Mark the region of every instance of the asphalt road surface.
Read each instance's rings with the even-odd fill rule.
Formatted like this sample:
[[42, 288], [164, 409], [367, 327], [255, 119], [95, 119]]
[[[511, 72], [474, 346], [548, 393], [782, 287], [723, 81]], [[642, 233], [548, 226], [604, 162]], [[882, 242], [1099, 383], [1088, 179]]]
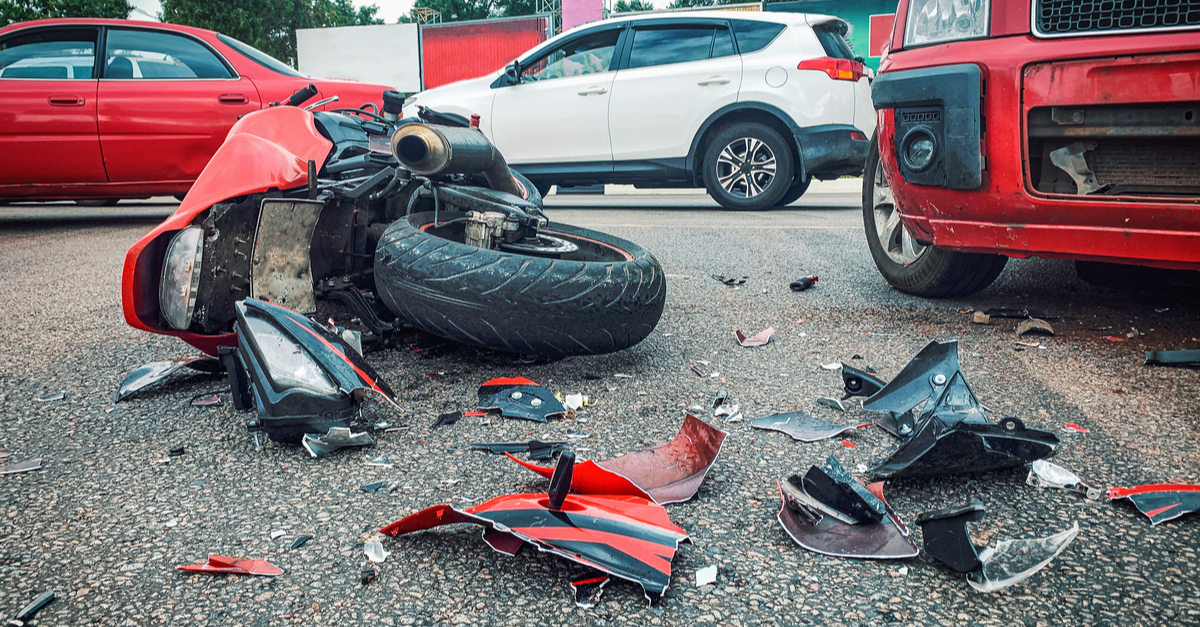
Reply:
[[[1200, 370], [1142, 366], [1144, 350], [1200, 347], [1200, 318], [1194, 293], [1121, 293], [1082, 284], [1067, 261], [1012, 260], [998, 282], [977, 296], [927, 301], [890, 290], [870, 262], [855, 196], [813, 194], [789, 210], [730, 214], [697, 196], [551, 197], [551, 218], [628, 238], [657, 255], [669, 277], [667, 308], [656, 331], [638, 346], [617, 354], [539, 363], [447, 345], [416, 333], [401, 347], [367, 355], [400, 397], [401, 412], [369, 402], [360, 427], [386, 421], [412, 428], [380, 436], [377, 445], [313, 460], [303, 449], [256, 443], [231, 405], [223, 378], [186, 375], [116, 406], [112, 396], [126, 373], [146, 362], [196, 354], [177, 340], [135, 331], [122, 321], [119, 286], [124, 251], [174, 206], [140, 203], [107, 209], [19, 206], [0, 208], [0, 411], [5, 462], [42, 458], [42, 470], [0, 477], [0, 620], [47, 588], [59, 594], [33, 625], [913, 625], [1179, 625], [1200, 623], [1200, 514], [1153, 526], [1131, 506], [1026, 486], [1024, 470], [889, 483], [888, 501], [921, 538], [914, 519], [922, 512], [981, 500], [988, 516], [971, 527], [977, 545], [1049, 535], [1079, 523], [1081, 535], [1047, 568], [1015, 587], [984, 595], [926, 555], [902, 563], [827, 558], [795, 546], [775, 521], [780, 502], [775, 482], [835, 455], [850, 470], [882, 460], [897, 444], [877, 427], [811, 445], [699, 413], [731, 434], [695, 500], [666, 508], [692, 538], [675, 556], [673, 582], [662, 601], [649, 607], [636, 584], [614, 580], [594, 609], [576, 608], [568, 583], [585, 569], [536, 550], [510, 557], [491, 551], [471, 525], [384, 540], [390, 555], [373, 583], [360, 584], [364, 542], [386, 524], [438, 502], [464, 507], [504, 493], [544, 491], [546, 483], [503, 458], [468, 449], [469, 442], [569, 438], [583, 458], [604, 459], [673, 438], [690, 406], [709, 407], [717, 388], [728, 388], [747, 419], [798, 408], [834, 422], [869, 422], [872, 413], [858, 408], [841, 414], [815, 401], [841, 392], [840, 375], [819, 365], [837, 361], [871, 366], [890, 379], [929, 341], [959, 339], [964, 372], [983, 404], [1062, 438], [1055, 461], [1102, 486], [1200, 482], [1197, 454]], [[473, 409], [476, 386], [494, 376], [526, 376], [557, 391], [586, 393], [599, 402], [573, 419], [548, 424], [466, 418], [450, 427], [431, 428], [439, 412]], [[976, 326], [965, 309], [1028, 306], [1052, 316], [1056, 336], [1036, 338], [1039, 348], [1017, 346], [1013, 319]], [[185, 574], [175, 567], [202, 562], [210, 553], [268, 559], [286, 572], [277, 578]], [[750, 350], [735, 343], [734, 330], [756, 331], [775, 327], [771, 344]], [[815, 289], [793, 294], [787, 284], [811, 273], [821, 276]], [[717, 584], [696, 588], [694, 571], [717, 564]], [[221, 407], [193, 408], [190, 398], [220, 392]], [[737, 289], [715, 282], [711, 274], [749, 277]], [[705, 359], [717, 377], [699, 378], [689, 367]], [[358, 488], [378, 480], [392, 485], [374, 494]], [[366, 465], [381, 456], [394, 463], [391, 469]], [[162, 462], [168, 450], [181, 444], [186, 453]], [[313, 538], [296, 551], [288, 548], [303, 534]], [[65, 399], [39, 403], [35, 398], [59, 392]], [[1063, 431], [1069, 422], [1088, 432]]]

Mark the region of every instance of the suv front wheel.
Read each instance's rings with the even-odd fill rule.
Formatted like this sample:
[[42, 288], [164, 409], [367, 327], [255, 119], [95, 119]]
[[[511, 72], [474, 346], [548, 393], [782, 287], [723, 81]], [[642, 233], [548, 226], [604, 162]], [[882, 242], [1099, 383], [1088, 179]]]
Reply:
[[890, 285], [901, 291], [922, 297], [951, 297], [972, 294], [986, 288], [999, 276], [1007, 261], [1007, 256], [956, 252], [941, 249], [918, 242], [903, 224], [886, 175], [880, 162], [877, 137], [872, 142], [866, 163], [862, 198], [864, 223], [869, 249], [877, 268]]
[[735, 210], [760, 210], [775, 207], [790, 189], [793, 177], [792, 151], [779, 133], [766, 125], [755, 123], [738, 123], [725, 128], [717, 133], [707, 147], [703, 163], [703, 175], [705, 186], [710, 196], [725, 208]]

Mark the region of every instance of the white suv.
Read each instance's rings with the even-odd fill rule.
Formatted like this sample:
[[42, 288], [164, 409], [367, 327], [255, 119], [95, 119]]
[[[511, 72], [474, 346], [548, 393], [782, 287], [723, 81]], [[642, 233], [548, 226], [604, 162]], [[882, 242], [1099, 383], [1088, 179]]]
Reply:
[[875, 124], [868, 73], [845, 41], [846, 22], [830, 15], [704, 11], [628, 16], [582, 26], [548, 40], [496, 73], [417, 93], [407, 103], [465, 116], [481, 115], [481, 128], [514, 167], [544, 191], [554, 184], [630, 183], [642, 187], [706, 187], [710, 195], [727, 209], [755, 210], [787, 204], [802, 196], [812, 178], [826, 179], [862, 172]]

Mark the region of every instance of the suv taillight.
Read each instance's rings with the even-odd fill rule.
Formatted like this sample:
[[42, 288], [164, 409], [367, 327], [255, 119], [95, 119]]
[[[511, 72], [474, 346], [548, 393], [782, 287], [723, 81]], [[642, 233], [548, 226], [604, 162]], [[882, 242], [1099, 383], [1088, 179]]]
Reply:
[[796, 68], [800, 70], [813, 70], [825, 72], [832, 80], [844, 80], [856, 82], [861, 79], [864, 74], [864, 64], [854, 60], [823, 57], [800, 62]]

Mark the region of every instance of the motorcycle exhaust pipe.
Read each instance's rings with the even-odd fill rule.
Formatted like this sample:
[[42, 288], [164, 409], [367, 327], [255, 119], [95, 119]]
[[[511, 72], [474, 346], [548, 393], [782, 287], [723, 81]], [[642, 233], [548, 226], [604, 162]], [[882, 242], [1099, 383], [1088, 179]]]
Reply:
[[513, 177], [512, 173], [502, 155], [478, 129], [454, 127], [413, 122], [402, 126], [396, 130], [391, 139], [391, 150], [401, 165], [417, 175], [434, 176], [444, 174], [468, 174], [483, 173], [492, 189], [509, 193], [521, 198], [525, 197]]

